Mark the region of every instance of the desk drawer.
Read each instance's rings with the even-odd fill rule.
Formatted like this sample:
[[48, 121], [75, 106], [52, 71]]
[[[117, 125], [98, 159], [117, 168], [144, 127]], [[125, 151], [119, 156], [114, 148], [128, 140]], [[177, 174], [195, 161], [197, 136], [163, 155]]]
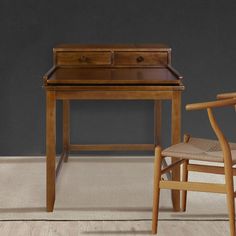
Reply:
[[56, 64], [59, 65], [82, 65], [80, 66], [87, 65], [107, 65], [111, 64], [111, 53], [109, 52], [58, 52], [56, 55]]
[[117, 65], [142, 65], [140, 66], [144, 65], [148, 66], [149, 65], [164, 65], [168, 64], [168, 53], [166, 52], [115, 52], [114, 59], [114, 63]]

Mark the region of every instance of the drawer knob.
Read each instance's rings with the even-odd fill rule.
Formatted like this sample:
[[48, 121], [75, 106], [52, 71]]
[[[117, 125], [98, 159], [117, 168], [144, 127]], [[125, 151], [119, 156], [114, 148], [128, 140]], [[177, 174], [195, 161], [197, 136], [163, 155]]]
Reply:
[[136, 61], [139, 63], [144, 61], [144, 58], [142, 56], [138, 56], [140, 57], [137, 57]]
[[87, 62], [88, 58], [85, 56], [81, 56], [79, 59], [80, 62]]

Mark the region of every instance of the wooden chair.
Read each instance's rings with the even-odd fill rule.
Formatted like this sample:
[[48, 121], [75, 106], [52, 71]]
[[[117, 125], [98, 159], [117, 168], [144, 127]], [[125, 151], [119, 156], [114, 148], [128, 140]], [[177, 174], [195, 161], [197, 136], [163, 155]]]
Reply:
[[[207, 192], [222, 193], [226, 194], [229, 215], [230, 231], [230, 236], [236, 236], [235, 229], [235, 206], [234, 199], [236, 195], [234, 189], [233, 176], [236, 175], [236, 168], [232, 168], [236, 163], [236, 144], [228, 143], [228, 142], [216, 121], [212, 111], [213, 108], [236, 105], [236, 93], [231, 93], [229, 94], [221, 94], [217, 96], [221, 100], [210, 102], [191, 104], [186, 106], [186, 110], [199, 110], [206, 109], [211, 126], [215, 133], [218, 140], [211, 140], [207, 139], [193, 138], [188, 135], [184, 135], [184, 139], [182, 143], [171, 146], [166, 149], [162, 150], [160, 146], [157, 146], [155, 150], [154, 173], [154, 185], [153, 206], [152, 229], [153, 234], [157, 233], [158, 220], [159, 202], [160, 189], [167, 189], [182, 190], [182, 211], [186, 210], [187, 191], [194, 191]], [[191, 182], [188, 181], [188, 171], [204, 172], [206, 173], [221, 174], [225, 175], [225, 184]], [[181, 181], [167, 181], [160, 178], [163, 174], [176, 168], [180, 168], [182, 165], [182, 177]], [[162, 161], [166, 157], [174, 157], [179, 159], [179, 160], [162, 169], [161, 165]], [[215, 163], [219, 162], [224, 163], [223, 167], [213, 165], [195, 164], [191, 164], [189, 160], [197, 160]]]

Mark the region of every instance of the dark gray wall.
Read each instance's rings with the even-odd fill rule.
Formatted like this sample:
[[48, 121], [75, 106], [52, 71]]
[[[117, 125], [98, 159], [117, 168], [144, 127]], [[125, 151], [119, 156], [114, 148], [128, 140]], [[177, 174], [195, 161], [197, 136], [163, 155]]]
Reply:
[[[134, 1], [110, 0], [70, 0], [64, 1], [0, 0], [0, 27], [1, 31], [0, 44], [0, 79], [1, 83], [0, 92], [0, 155], [39, 155], [45, 152], [45, 101], [41, 76], [52, 66], [52, 47], [59, 43], [154, 43], [161, 42], [169, 44], [173, 50], [173, 64], [185, 77], [186, 90], [183, 96], [183, 105], [190, 102], [214, 98], [217, 92], [236, 91], [236, 72], [235, 68], [236, 58], [236, 1], [212, 0], [183, 1], [158, 0]], [[72, 121], [74, 129], [72, 133], [72, 141], [77, 142], [89, 143], [96, 142], [152, 142], [153, 114], [151, 102], [93, 102], [73, 102], [72, 106], [73, 114]], [[183, 130], [198, 136], [214, 137], [207, 123], [206, 113], [195, 112], [188, 113], [183, 110]], [[232, 109], [218, 115], [221, 124], [225, 120], [224, 129], [229, 138], [233, 138], [236, 134], [235, 114]], [[164, 143], [168, 145], [169, 131], [169, 104], [167, 103], [164, 109]], [[58, 131], [60, 134], [60, 118], [58, 124]], [[58, 143], [60, 147], [60, 137]]]

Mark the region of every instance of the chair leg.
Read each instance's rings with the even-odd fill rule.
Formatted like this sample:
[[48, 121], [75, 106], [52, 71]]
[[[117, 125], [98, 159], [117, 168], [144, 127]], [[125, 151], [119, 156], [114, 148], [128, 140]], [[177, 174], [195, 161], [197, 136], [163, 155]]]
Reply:
[[236, 236], [235, 225], [235, 204], [234, 193], [234, 189], [233, 178], [232, 171], [226, 171], [226, 182], [227, 198], [227, 202], [229, 214], [230, 233], [231, 236]]
[[161, 170], [162, 158], [161, 153], [161, 149], [158, 145], [155, 150], [154, 170], [154, 180], [153, 199], [153, 203], [152, 222], [152, 234], [156, 234], [157, 233], [158, 221], [159, 205], [160, 189], [159, 187], [161, 175]]
[[[189, 160], [185, 160], [184, 164], [183, 162], [182, 176], [182, 180], [183, 182], [187, 182], [188, 180], [188, 169], [187, 169], [189, 162]], [[184, 212], [186, 211], [187, 197], [187, 190], [183, 190], [182, 193], [182, 211]]]

